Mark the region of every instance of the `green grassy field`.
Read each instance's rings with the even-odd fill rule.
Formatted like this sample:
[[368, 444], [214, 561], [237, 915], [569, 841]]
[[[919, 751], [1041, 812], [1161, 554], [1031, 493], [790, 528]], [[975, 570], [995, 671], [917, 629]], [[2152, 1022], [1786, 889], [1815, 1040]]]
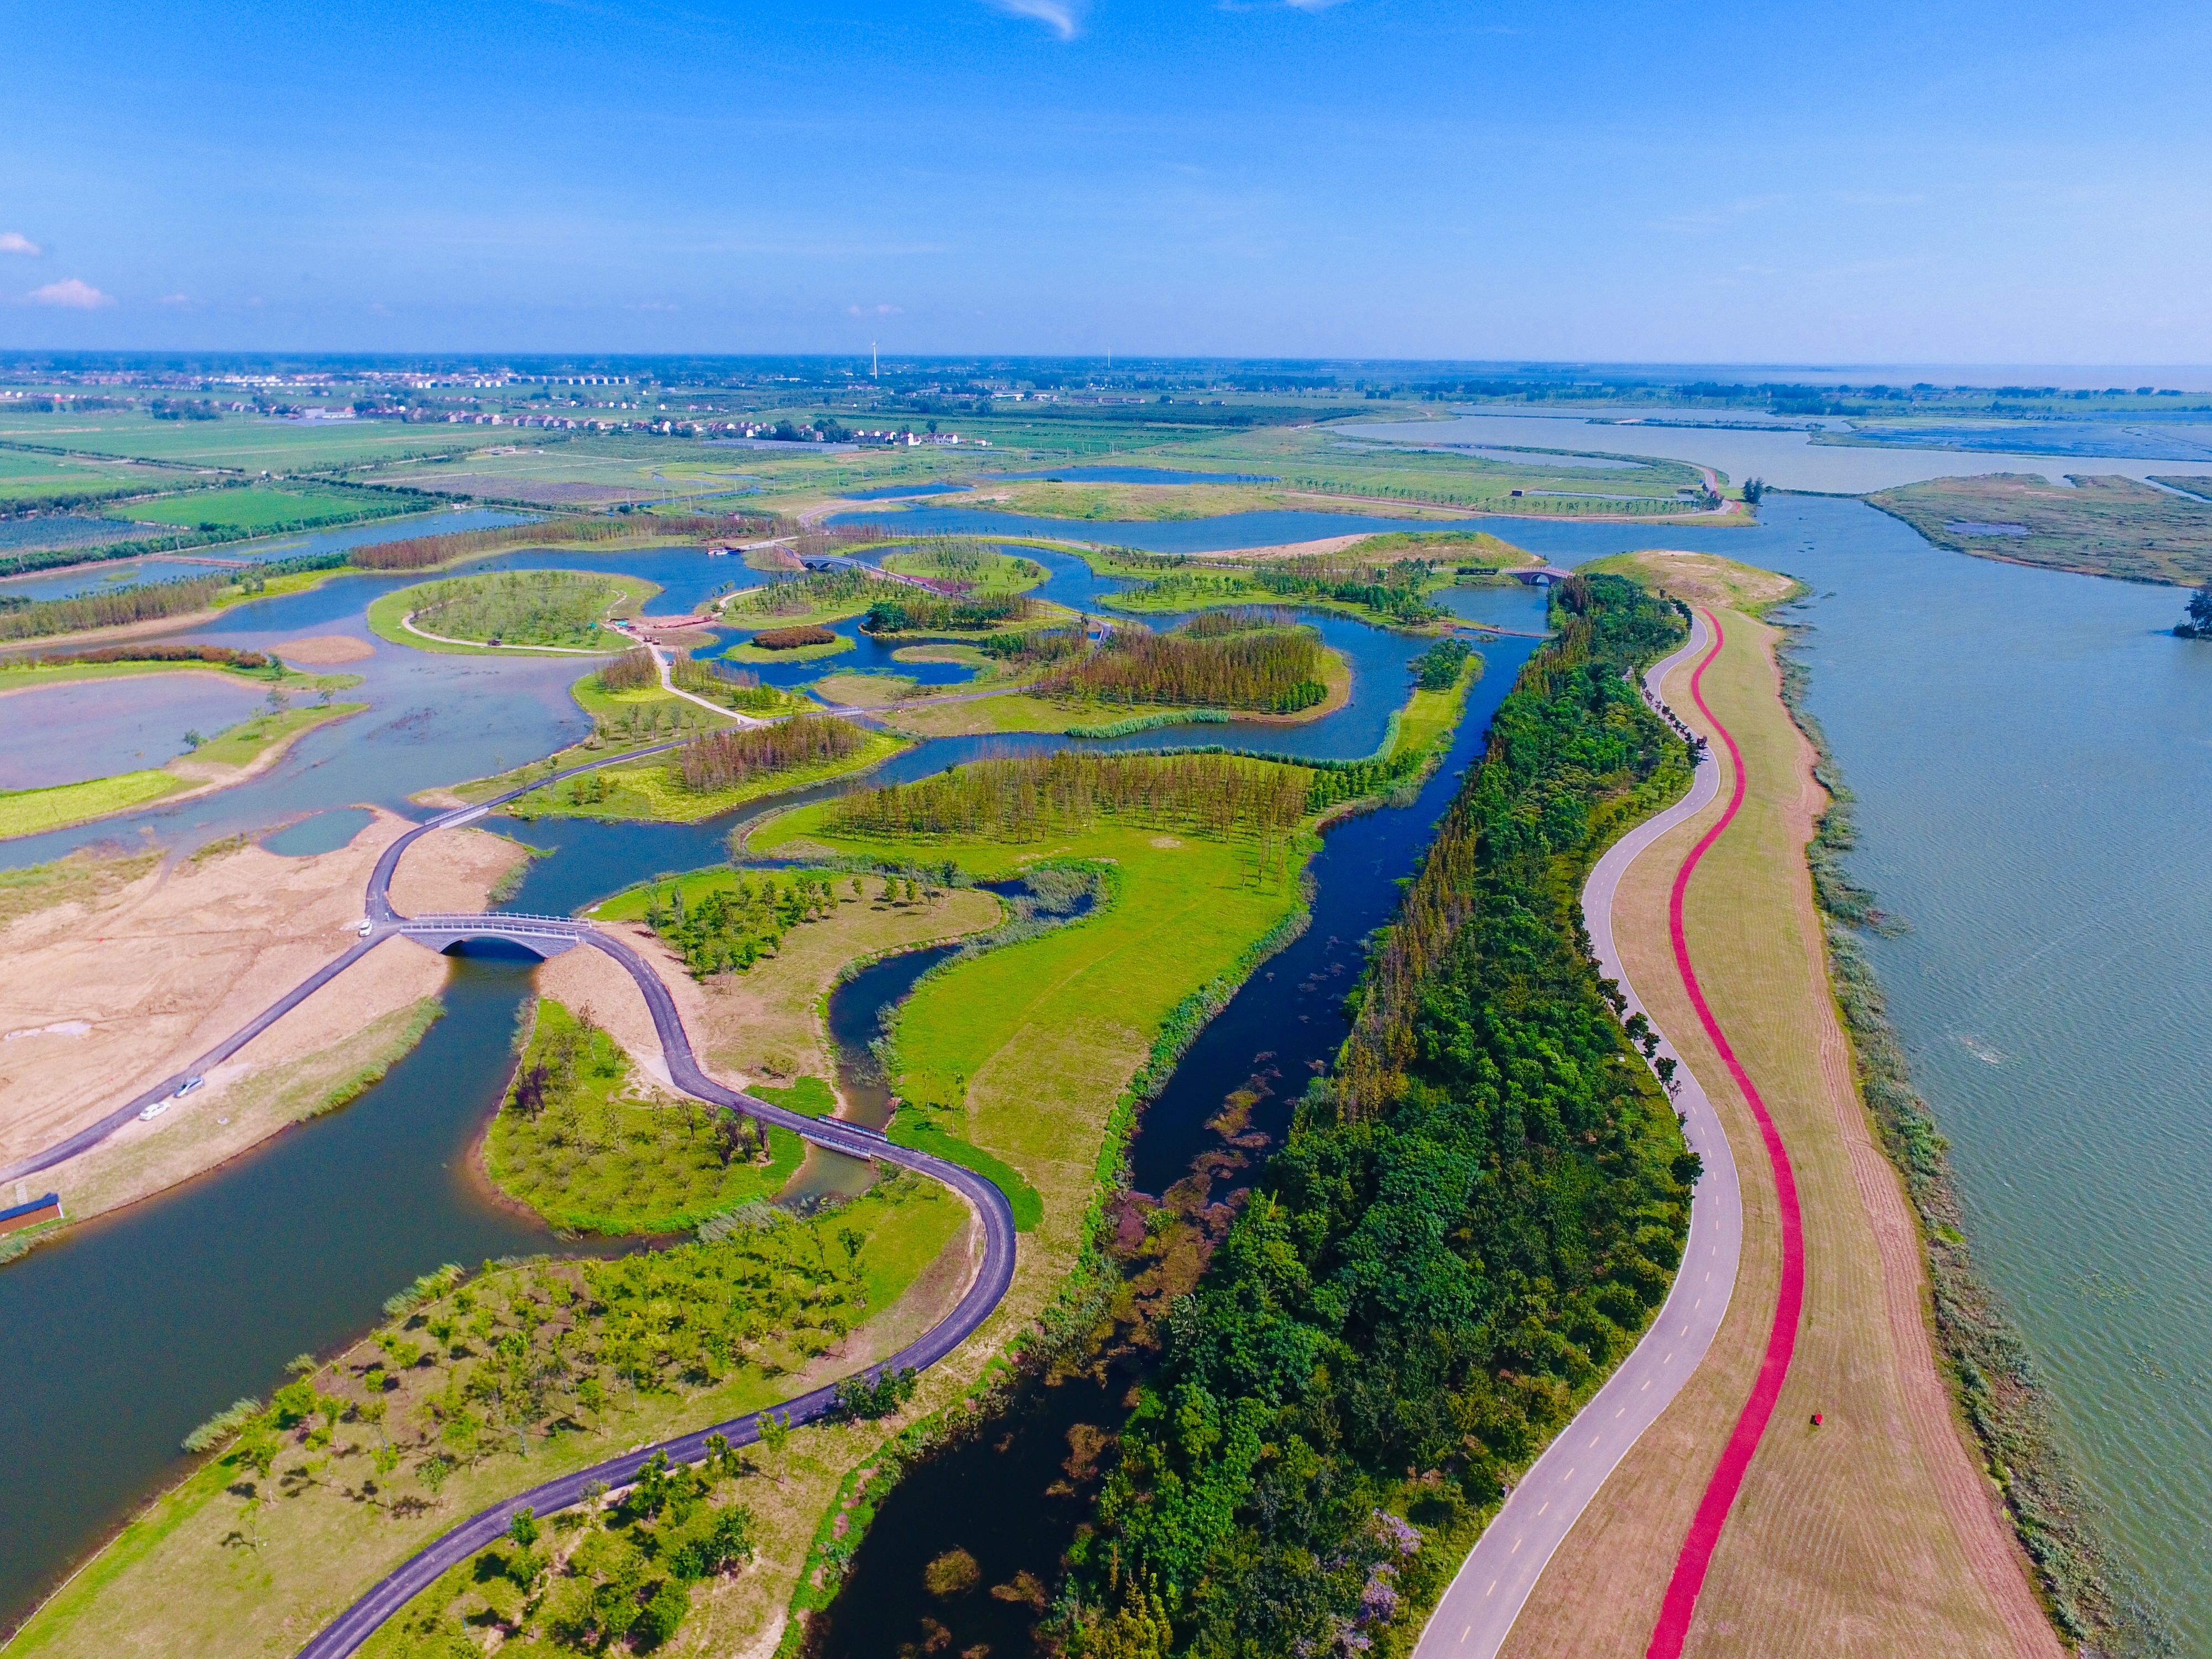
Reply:
[[0, 793], [0, 839], [42, 833], [142, 806], [191, 787], [188, 781], [166, 770], [149, 769], [46, 788]]
[[1869, 503], [1904, 520], [1936, 545], [1987, 558], [2136, 580], [2195, 585], [2212, 578], [2212, 502], [2185, 498], [2124, 477], [2074, 475], [2074, 487], [2056, 486], [2039, 474], [2003, 474], [1938, 479], [1869, 495]]
[[1091, 1193], [1108, 1117], [1164, 1025], [1188, 997], [1236, 967], [1245, 951], [1303, 908], [1295, 877], [1256, 880], [1250, 851], [1237, 836], [1215, 841], [1127, 826], [1095, 827], [1035, 845], [847, 838], [826, 832], [830, 803], [805, 807], [756, 831], [752, 849], [767, 854], [812, 843], [871, 859], [951, 860], [975, 878], [1007, 878], [1043, 860], [1110, 860], [1118, 878], [1114, 899], [1084, 921], [965, 961], [926, 980], [901, 1009], [895, 1025], [891, 1084], [905, 1102], [894, 1122], [894, 1139], [921, 1134], [973, 1146], [1010, 1166], [1038, 1196], [1044, 1273], [1064, 1272]]
[[582, 1027], [575, 1013], [550, 999], [540, 999], [514, 1083], [487, 1134], [484, 1167], [495, 1186], [558, 1228], [590, 1234], [663, 1234], [691, 1230], [709, 1216], [750, 1200], [772, 1198], [803, 1160], [804, 1143], [787, 1130], [771, 1129], [757, 1157], [748, 1146], [726, 1157], [715, 1115], [695, 1103], [640, 1099], [639, 1079], [627, 1055], [602, 1029]]
[[732, 645], [720, 653], [720, 659], [741, 664], [785, 663], [818, 660], [857, 649], [854, 641], [841, 635], [835, 642], [780, 650], [773, 650], [757, 647], [747, 641]]
[[277, 529], [341, 521], [405, 510], [403, 501], [380, 501], [373, 495], [310, 489], [292, 492], [251, 486], [244, 489], [198, 490], [109, 509], [108, 516], [131, 521], [161, 524], [250, 536]]
[[[422, 583], [379, 596], [367, 609], [368, 625], [380, 638], [422, 650], [446, 653], [546, 649], [617, 652], [629, 648], [629, 641], [600, 624], [610, 615], [632, 615], [660, 588], [640, 577], [591, 572], [530, 570], [492, 572]], [[416, 632], [403, 624], [410, 613], [415, 613]], [[498, 647], [471, 643], [495, 639]]]
[[321, 705], [260, 713], [161, 769], [141, 770], [47, 788], [0, 793], [0, 839], [42, 833], [131, 810], [209, 782], [225, 783], [239, 781], [222, 773], [231, 769], [241, 773], [270, 749], [284, 745], [316, 726], [366, 708], [367, 703]]
[[179, 476], [173, 471], [135, 466], [126, 462], [104, 461], [0, 449], [0, 502], [28, 507], [58, 498], [105, 492], [174, 488]]
[[[542, 817], [568, 817], [641, 822], [696, 822], [757, 799], [867, 769], [908, 745], [897, 738], [871, 731], [860, 751], [842, 760], [802, 766], [758, 776], [725, 790], [696, 793], [686, 787], [674, 763], [657, 757], [629, 766], [611, 766], [588, 777], [533, 792], [501, 810], [526, 821]], [[524, 780], [524, 773], [463, 787], [462, 795], [489, 796]]]
[[978, 595], [1027, 592], [1044, 580], [1046, 570], [1034, 560], [981, 545], [949, 539], [884, 555], [881, 562], [884, 570], [919, 578], [968, 583]]

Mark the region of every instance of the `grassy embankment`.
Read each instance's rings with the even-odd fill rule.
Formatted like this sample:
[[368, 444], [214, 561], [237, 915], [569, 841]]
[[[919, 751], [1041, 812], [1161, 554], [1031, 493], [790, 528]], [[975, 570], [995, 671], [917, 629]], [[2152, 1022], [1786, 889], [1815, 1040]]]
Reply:
[[[368, 703], [332, 703], [299, 708], [266, 708], [164, 766], [46, 788], [0, 793], [0, 839], [46, 832], [143, 806], [173, 796], [228, 787], [273, 764], [296, 739], [317, 727], [368, 708]], [[0, 685], [12, 684], [11, 677], [0, 679]], [[331, 677], [356, 683], [357, 677]]]
[[614, 652], [629, 648], [629, 641], [602, 624], [611, 616], [634, 617], [660, 587], [639, 577], [564, 570], [514, 570], [487, 573], [420, 584], [380, 596], [367, 608], [368, 625], [380, 638], [426, 651], [468, 654], [490, 651]]
[[[631, 763], [610, 765], [584, 777], [532, 792], [501, 810], [514, 817], [574, 817], [641, 822], [696, 822], [756, 799], [870, 769], [908, 746], [904, 739], [853, 726], [854, 745], [848, 753], [762, 767], [731, 781], [695, 787], [684, 777], [684, 751], [678, 750]], [[552, 772], [592, 757], [589, 749], [570, 749], [537, 767], [463, 786], [453, 793], [466, 799], [482, 799], [526, 781], [532, 772]], [[691, 730], [704, 734], [714, 716], [690, 704], [677, 704], [672, 718], [678, 724], [659, 732], [663, 738]]]
[[512, 1085], [484, 1139], [483, 1169], [495, 1188], [556, 1226], [570, 1231], [618, 1235], [673, 1233], [694, 1229], [708, 1217], [751, 1200], [772, 1198], [803, 1159], [803, 1142], [786, 1130], [771, 1129], [760, 1146], [722, 1134], [723, 1118], [690, 1100], [671, 1100], [645, 1080], [613, 1037], [556, 1000], [540, 998]]
[[[1990, 559], [2141, 581], [2196, 585], [2212, 579], [2212, 501], [2178, 495], [2129, 478], [2073, 474], [2073, 487], [2056, 486], [2039, 474], [1996, 474], [1934, 480], [1869, 495], [1869, 502], [1903, 520], [1937, 545]], [[2179, 487], [2206, 488], [2204, 480], [2173, 479]]]
[[928, 737], [992, 732], [1054, 732], [1098, 737], [1191, 719], [1228, 718], [1272, 723], [1310, 722], [1345, 706], [1352, 694], [1349, 663], [1311, 633], [1271, 613], [1242, 618], [1200, 617], [1163, 636], [1128, 629], [1111, 636], [1093, 653], [1049, 631], [1031, 630], [1037, 650], [1006, 659], [1006, 668], [1032, 684], [994, 696], [900, 710], [901, 727]]
[[[15, 1637], [22, 1654], [284, 1655], [379, 1575], [486, 1502], [637, 1444], [746, 1413], [855, 1367], [899, 1330], [901, 1302], [966, 1226], [965, 1209], [930, 1182], [894, 1182], [815, 1222], [737, 1230], [676, 1252], [603, 1263], [527, 1263], [476, 1275], [434, 1274], [392, 1300], [388, 1322], [327, 1365], [308, 1361], [267, 1407], [242, 1409], [209, 1437], [223, 1449], [136, 1520]], [[670, 1582], [678, 1587], [658, 1616], [680, 1624], [691, 1598], [674, 1562], [641, 1560], [635, 1542], [580, 1510], [533, 1578], [564, 1606], [599, 1601], [598, 1620], [578, 1646], [628, 1632]], [[752, 1534], [764, 1550], [777, 1547], [780, 1492], [741, 1465], [727, 1468], [695, 1512], [704, 1520], [741, 1502], [757, 1516]], [[467, 1575], [410, 1612], [443, 1615], [453, 1595], [477, 1594], [450, 1617], [486, 1611], [485, 1584]], [[525, 1596], [502, 1603], [494, 1585], [489, 1606], [518, 1613]], [[889, 1310], [890, 1332], [862, 1322]], [[709, 1577], [707, 1600], [726, 1588]]]
[[[1929, 1347], [1925, 1279], [1911, 1217], [1853, 1085], [1852, 1049], [1839, 1024], [1803, 851], [1826, 798], [1812, 777], [1810, 750], [1779, 699], [1774, 631], [1758, 615], [1795, 591], [1790, 580], [1707, 556], [1642, 554], [1616, 567], [1720, 612], [1728, 645], [1704, 676], [1704, 696], [1743, 750], [1748, 793], [1735, 823], [1702, 862], [1685, 904], [1688, 945], [1712, 1009], [1780, 1127], [1796, 1174], [1806, 1233], [1806, 1309], [1788, 1382], [1717, 1551], [1690, 1638], [1698, 1651], [1725, 1655], [1819, 1650], [1848, 1621], [1856, 1650], [1871, 1655], [2051, 1651], [2020, 1560], [1999, 1529]], [[1686, 1000], [1668, 945], [1668, 899], [1674, 869], [1719, 812], [1719, 802], [1633, 866], [1616, 901], [1615, 932], [1638, 993], [1709, 1091], [1738, 1154], [1746, 1215], [1742, 1264], [1726, 1321], [1698, 1373], [1611, 1477], [1540, 1583], [1505, 1649], [1512, 1659], [1641, 1654], [1717, 1450], [1730, 1432], [1765, 1349], [1780, 1269], [1776, 1198], [1755, 1123]], [[1686, 668], [1669, 678], [1668, 702], [1696, 726]]]

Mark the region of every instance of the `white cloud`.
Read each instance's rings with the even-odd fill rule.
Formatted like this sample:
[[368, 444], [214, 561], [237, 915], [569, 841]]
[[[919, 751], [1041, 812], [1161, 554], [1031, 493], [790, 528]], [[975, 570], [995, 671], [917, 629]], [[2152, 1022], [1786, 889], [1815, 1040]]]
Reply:
[[1062, 41], [1071, 40], [1079, 33], [1082, 6], [1081, 0], [988, 0], [998, 9], [1012, 15], [1041, 21], [1054, 31]]
[[858, 304], [848, 305], [847, 311], [848, 314], [854, 317], [902, 315], [903, 307], [888, 303], [879, 303], [872, 307], [864, 307]]
[[188, 295], [182, 293], [176, 293], [161, 296], [157, 302], [164, 307], [191, 307], [194, 302]]
[[46, 250], [20, 232], [0, 232], [0, 253], [16, 254], [35, 258], [43, 256]]
[[1328, 9], [1338, 3], [1341, 0], [1285, 0], [1285, 3], [1295, 9], [1309, 12], [1316, 12]]
[[31, 304], [68, 309], [91, 310], [115, 305], [115, 299], [75, 276], [46, 285], [33, 291], [26, 297]]

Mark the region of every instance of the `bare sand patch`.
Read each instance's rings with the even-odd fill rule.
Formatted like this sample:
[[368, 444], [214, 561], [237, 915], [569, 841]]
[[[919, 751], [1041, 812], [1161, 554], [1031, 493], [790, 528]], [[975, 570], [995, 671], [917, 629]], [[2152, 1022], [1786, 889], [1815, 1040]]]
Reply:
[[[252, 844], [145, 874], [106, 893], [91, 883], [0, 929], [0, 1030], [33, 1032], [0, 1051], [0, 1164], [11, 1163], [86, 1127], [232, 1033], [350, 945], [369, 872], [380, 852], [410, 825], [381, 811], [346, 848], [307, 858], [284, 858]], [[445, 983], [445, 963], [428, 951], [388, 942], [258, 1037], [195, 1094], [150, 1123], [131, 1123], [106, 1142], [46, 1175], [76, 1216], [148, 1195], [228, 1158], [322, 1098], [348, 1074], [380, 1063]], [[448, 908], [481, 908], [486, 890], [523, 852], [488, 835], [467, 831], [428, 838], [434, 845], [406, 860], [417, 891], [437, 894]], [[256, 1085], [259, 1106], [242, 1117], [234, 1103], [246, 1085]], [[88, 1026], [79, 1036], [52, 1028]]]
[[375, 655], [374, 647], [368, 641], [348, 635], [324, 635], [283, 643], [272, 647], [273, 653], [288, 662], [313, 666], [331, 665], [366, 659]]

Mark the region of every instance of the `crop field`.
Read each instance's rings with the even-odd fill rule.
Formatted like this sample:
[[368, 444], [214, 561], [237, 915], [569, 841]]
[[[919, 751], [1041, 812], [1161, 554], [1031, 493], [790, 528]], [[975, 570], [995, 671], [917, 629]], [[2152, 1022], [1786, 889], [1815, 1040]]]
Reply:
[[170, 470], [138, 467], [126, 462], [94, 460], [0, 448], [0, 502], [17, 507], [36, 506], [70, 498], [141, 489], [149, 490], [174, 488], [179, 475]]
[[2124, 477], [2076, 476], [2072, 488], [2056, 487], [2039, 474], [2002, 474], [1939, 479], [1872, 494], [1868, 501], [1904, 520], [1939, 547], [1997, 560], [2136, 580], [2195, 585], [2212, 579], [2212, 501], [2185, 497]]
[[160, 422], [140, 411], [49, 415], [0, 413], [0, 441], [100, 456], [137, 458], [196, 468], [279, 472], [337, 468], [444, 453], [482, 441], [483, 428], [370, 421], [291, 422], [234, 413], [215, 422]]
[[110, 509], [110, 516], [134, 521], [234, 532], [245, 537], [274, 530], [348, 520], [383, 512], [404, 510], [402, 502], [381, 503], [373, 495], [314, 490], [287, 491], [258, 488], [199, 490]]
[[41, 833], [145, 805], [190, 787], [185, 780], [169, 771], [152, 769], [47, 788], [0, 793], [0, 839]]

